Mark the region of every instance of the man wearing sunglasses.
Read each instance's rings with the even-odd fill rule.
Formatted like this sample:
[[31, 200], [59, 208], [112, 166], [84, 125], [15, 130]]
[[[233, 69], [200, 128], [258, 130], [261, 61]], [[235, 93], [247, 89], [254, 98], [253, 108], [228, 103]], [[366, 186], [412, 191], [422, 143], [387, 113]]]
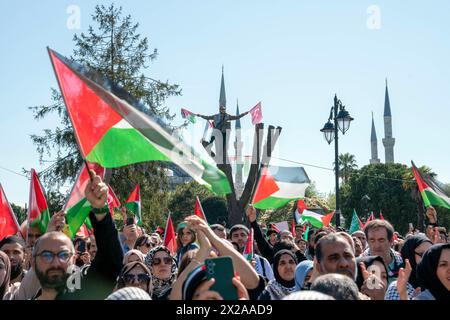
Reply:
[[41, 289], [33, 299], [42, 300], [68, 300], [91, 299], [105, 299], [112, 291], [122, 267], [123, 254], [116, 229], [108, 211], [107, 200], [108, 187], [96, 174], [86, 187], [85, 194], [93, 209], [90, 213], [90, 219], [92, 223], [97, 246], [97, 254], [89, 268], [81, 277], [79, 290], [70, 291], [68, 287], [69, 273], [75, 263], [75, 251], [71, 239], [59, 231], [47, 232], [37, 240], [33, 249], [31, 265], [41, 285]]

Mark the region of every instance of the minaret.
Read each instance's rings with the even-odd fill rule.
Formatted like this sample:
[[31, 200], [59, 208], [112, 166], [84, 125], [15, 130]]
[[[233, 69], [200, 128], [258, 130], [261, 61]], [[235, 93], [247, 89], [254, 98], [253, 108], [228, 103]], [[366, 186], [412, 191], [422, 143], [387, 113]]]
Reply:
[[221, 84], [220, 91], [219, 106], [225, 106], [226, 108], [226, 95], [225, 91], [224, 76], [224, 68], [222, 64], [222, 69]]
[[394, 149], [395, 140], [392, 135], [392, 120], [390, 104], [387, 83], [387, 78], [386, 80], [385, 100], [384, 111], [384, 127], [385, 137], [382, 141], [385, 148], [385, 163], [394, 163]]
[[[236, 196], [239, 199], [242, 194], [244, 188], [243, 179], [243, 164], [242, 153], [243, 143], [241, 137], [241, 124], [240, 119], [235, 121], [235, 127], [236, 137], [234, 145], [235, 149], [236, 161], [235, 186]], [[239, 111], [238, 100], [237, 103], [236, 115], [240, 115]]]
[[371, 155], [370, 164], [375, 164], [380, 163], [380, 159], [378, 157], [377, 139], [375, 127], [374, 123], [373, 112], [372, 113], [372, 119], [371, 138]]

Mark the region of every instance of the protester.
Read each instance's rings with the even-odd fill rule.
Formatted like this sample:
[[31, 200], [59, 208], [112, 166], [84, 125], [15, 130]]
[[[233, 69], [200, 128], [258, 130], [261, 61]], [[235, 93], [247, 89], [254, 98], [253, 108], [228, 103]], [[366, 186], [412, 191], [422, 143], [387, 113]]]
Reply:
[[86, 243], [87, 245], [87, 247], [91, 260], [94, 260], [97, 252], [97, 247], [95, 237], [94, 235], [90, 235]]
[[176, 279], [177, 271], [177, 265], [175, 259], [171, 255], [170, 251], [166, 247], [162, 246], [159, 246], [149, 251], [145, 258], [145, 263], [151, 272], [153, 289], [152, 300], [167, 300], [170, 294], [172, 289], [172, 285]]
[[302, 254], [305, 255], [306, 253], [307, 245], [307, 241], [302, 238], [298, 240], [295, 240], [295, 243], [299, 249]]
[[388, 276], [387, 278], [388, 271], [384, 263], [384, 260], [379, 256], [367, 256], [365, 257], [361, 257], [356, 260], [358, 269], [356, 281], [359, 291], [369, 297], [373, 300], [384, 300], [385, 295], [388, 282]]
[[105, 300], [151, 300], [151, 298], [149, 294], [143, 290], [139, 288], [135, 287], [125, 287], [123, 288], [118, 290], [108, 296]]
[[314, 265], [313, 261], [309, 260], [307, 260], [300, 262], [297, 266], [295, 272], [295, 279], [296, 289], [297, 291], [302, 290], [308, 290], [310, 289], [311, 281]]
[[358, 289], [354, 281], [352, 281], [349, 277], [339, 274], [332, 273], [320, 276], [311, 284], [311, 290], [319, 292], [333, 297], [337, 300], [359, 300], [359, 294]]
[[146, 234], [143, 234], [136, 239], [133, 249], [137, 249], [138, 250], [144, 255], [146, 255], [155, 245], [150, 236]]
[[274, 246], [275, 244], [278, 240], [278, 232], [276, 230], [272, 229], [268, 229], [266, 234], [267, 238], [267, 240], [271, 246]]
[[122, 249], [124, 254], [133, 248], [138, 237], [137, 225], [133, 223], [133, 224], [129, 225], [125, 225], [123, 228], [123, 233], [122, 231], [123, 236], [122, 241]]
[[355, 247], [355, 257], [359, 257], [363, 252], [364, 251], [363, 246], [359, 238], [358, 238], [354, 236], [352, 237]]
[[126, 287], [135, 287], [139, 288], [143, 290], [151, 296], [153, 290], [152, 286], [151, 273], [145, 264], [139, 260], [140, 261], [135, 261], [125, 264], [118, 277], [116, 286], [115, 291]]
[[290, 294], [284, 297], [282, 300], [335, 300], [332, 296], [316, 291], [308, 290], [306, 291], [297, 291]]
[[220, 224], [214, 224], [210, 226], [211, 228], [220, 238], [227, 239], [227, 234], [226, 230], [224, 226]]
[[189, 228], [186, 223], [182, 223], [178, 226], [177, 231], [177, 248], [178, 248], [176, 256], [176, 259], [178, 266], [183, 256], [187, 251], [195, 249], [198, 249], [198, 245], [195, 243], [196, 239], [196, 235], [195, 230]]
[[123, 256], [123, 265], [129, 264], [129, 263], [137, 261], [144, 263], [145, 259], [145, 257], [143, 253], [140, 250], [134, 249], [130, 250]]
[[303, 226], [299, 224], [298, 223], [295, 227], [295, 240], [296, 244], [299, 240], [303, 240]]
[[364, 229], [365, 234], [367, 239], [369, 248], [364, 251], [363, 256], [369, 256], [373, 255], [382, 257], [388, 269], [388, 275], [389, 283], [396, 280], [399, 271], [404, 265], [403, 260], [399, 253], [390, 248], [393, 242], [393, 236], [394, 230], [391, 224], [385, 220], [376, 219], [368, 222]]
[[[408, 300], [412, 299], [414, 297], [415, 291], [418, 287], [419, 290], [425, 288], [420, 288], [417, 278], [416, 272], [417, 266], [422, 259], [423, 254], [428, 248], [432, 246], [432, 243], [430, 239], [424, 235], [412, 235], [405, 241], [401, 251], [402, 258], [405, 262], [407, 269], [409, 268], [408, 273], [408, 279], [406, 279], [407, 283], [404, 284]], [[398, 285], [397, 281], [392, 281], [386, 291], [385, 300], [401, 300], [397, 286]], [[404, 269], [402, 272], [406, 272]]]
[[282, 250], [278, 251], [274, 257], [274, 271], [275, 279], [269, 282], [264, 290], [261, 294], [258, 299], [261, 300], [280, 300], [287, 295], [295, 291], [295, 269], [297, 262], [296, 257], [292, 251], [288, 250]]
[[423, 255], [421, 260], [417, 267], [417, 279], [421, 287], [425, 288], [425, 291], [421, 292], [415, 299], [420, 300], [450, 300], [450, 244], [445, 244], [436, 244], [428, 248]]
[[11, 269], [10, 262], [8, 257], [4, 252], [0, 251], [0, 300], [3, 300], [5, 295], [8, 293], [10, 284], [10, 275]]
[[15, 236], [9, 236], [0, 241], [0, 251], [3, 251], [9, 258], [11, 266], [10, 283], [11, 285], [17, 282], [21, 282], [26, 273], [25, 266], [25, 244], [19, 237]]
[[354, 232], [350, 235], [359, 239], [361, 243], [363, 251], [367, 248], [367, 243], [366, 236], [364, 232], [364, 231], [359, 230]]

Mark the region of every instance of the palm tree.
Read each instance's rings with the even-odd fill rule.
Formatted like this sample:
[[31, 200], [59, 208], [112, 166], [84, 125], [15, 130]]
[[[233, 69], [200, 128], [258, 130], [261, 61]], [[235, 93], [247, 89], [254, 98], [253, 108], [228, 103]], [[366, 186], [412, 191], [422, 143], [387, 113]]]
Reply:
[[[358, 167], [356, 163], [355, 156], [351, 154], [347, 153], [343, 154], [340, 154], [338, 157], [339, 173], [339, 177], [341, 177], [343, 183], [347, 183], [350, 177], [350, 176]], [[335, 166], [335, 162], [333, 162], [333, 167]]]

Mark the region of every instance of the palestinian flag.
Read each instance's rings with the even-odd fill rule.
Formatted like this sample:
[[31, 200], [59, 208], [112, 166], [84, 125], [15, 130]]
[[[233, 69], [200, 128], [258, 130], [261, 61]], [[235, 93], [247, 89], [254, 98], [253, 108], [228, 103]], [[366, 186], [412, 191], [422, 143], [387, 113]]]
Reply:
[[198, 196], [196, 196], [194, 210], [194, 215], [198, 216], [199, 217], [206, 222], [207, 222], [207, 220], [202, 207], [200, 200], [199, 200]]
[[310, 222], [313, 227], [318, 228], [325, 227], [329, 226], [331, 220], [333, 216], [335, 211], [332, 212], [326, 215], [322, 215], [314, 212], [312, 211], [305, 210], [302, 214], [301, 216], [301, 220]]
[[250, 231], [246, 245], [244, 249], [243, 254], [246, 259], [249, 263], [251, 263], [253, 258], [254, 252], [254, 246], [253, 248], [254, 242], [254, 235], [253, 228], [250, 228]]
[[140, 191], [139, 184], [137, 184], [127, 200], [125, 205], [128, 210], [132, 212], [137, 220], [137, 225], [142, 226], [141, 208]]
[[308, 234], [310, 229], [309, 225], [304, 224], [306, 225], [304, 226], [307, 226], [303, 233], [303, 240], [308, 241]]
[[280, 232], [279, 228], [275, 225], [277, 224], [271, 223], [269, 224], [269, 228], [274, 230], [278, 233]]
[[303, 212], [308, 212], [306, 202], [305, 204], [304, 200], [300, 199], [301, 200], [297, 200], [296, 209], [294, 212], [294, 218], [296, 222], [296, 224], [304, 224], [305, 222], [305, 220], [303, 220], [302, 221], [301, 216]]
[[188, 120], [192, 123], [196, 123], [196, 116], [191, 112], [186, 109], [182, 108], [181, 109], [181, 114], [183, 119], [187, 119]]
[[108, 185], [108, 196], [107, 201], [111, 217], [112, 217], [114, 221], [114, 208], [119, 207], [121, 204], [110, 185]]
[[310, 181], [303, 167], [290, 167], [270, 166], [263, 169], [262, 174], [258, 183], [253, 200], [254, 207], [260, 209], [276, 209], [282, 207], [291, 201], [297, 200], [303, 198], [307, 187]]
[[361, 221], [357, 215], [356, 210], [354, 209], [352, 218], [351, 223], [349, 229], [349, 233], [351, 234], [356, 231], [361, 230], [365, 227], [364, 226]]
[[413, 162], [411, 162], [414, 175], [418, 185], [419, 190], [422, 196], [425, 207], [434, 206], [440, 206], [445, 208], [450, 209], [450, 192], [444, 191], [443, 184], [429, 176], [420, 173], [420, 172]]
[[364, 229], [365, 227], [370, 221], [375, 220], [375, 218], [373, 214], [373, 213], [372, 211], [369, 217], [364, 225]]
[[164, 237], [163, 245], [168, 248], [171, 253], [174, 257], [177, 251], [177, 246], [176, 237], [171, 217], [171, 216], [170, 212], [169, 214], [165, 230]]
[[105, 77], [86, 67], [73, 62], [53, 51], [48, 49], [49, 54], [67, 110], [82, 157], [88, 161], [97, 163], [106, 168], [115, 168], [137, 163], [149, 161], [168, 161], [176, 164], [198, 182], [219, 195], [231, 193], [231, 187], [224, 173], [215, 166], [204, 161], [187, 145], [160, 119], [147, 115], [149, 109], [123, 89]]
[[35, 170], [31, 168], [30, 194], [29, 195], [28, 222], [28, 225], [35, 227], [39, 227], [41, 232], [45, 233], [50, 220], [50, 216], [43, 190], [39, 181]]
[[0, 240], [6, 237], [11, 235], [15, 235], [20, 229], [17, 220], [13, 211], [6, 197], [6, 195], [1, 184], [0, 185]]
[[382, 214], [381, 209], [380, 212], [379, 219], [381, 220], [385, 220]]
[[[78, 233], [81, 229], [80, 235], [85, 236], [88, 228], [93, 229], [89, 218], [89, 214], [92, 208], [92, 207], [85, 197], [84, 193], [87, 185], [90, 179], [90, 176], [85, 164], [83, 163], [64, 207], [66, 214], [65, 218], [66, 220], [66, 224], [63, 231], [68, 237], [73, 238], [78, 235]], [[99, 175], [103, 180], [105, 172], [105, 169], [99, 165], [94, 163], [88, 163], [90, 170], [94, 170], [96, 175]]]

